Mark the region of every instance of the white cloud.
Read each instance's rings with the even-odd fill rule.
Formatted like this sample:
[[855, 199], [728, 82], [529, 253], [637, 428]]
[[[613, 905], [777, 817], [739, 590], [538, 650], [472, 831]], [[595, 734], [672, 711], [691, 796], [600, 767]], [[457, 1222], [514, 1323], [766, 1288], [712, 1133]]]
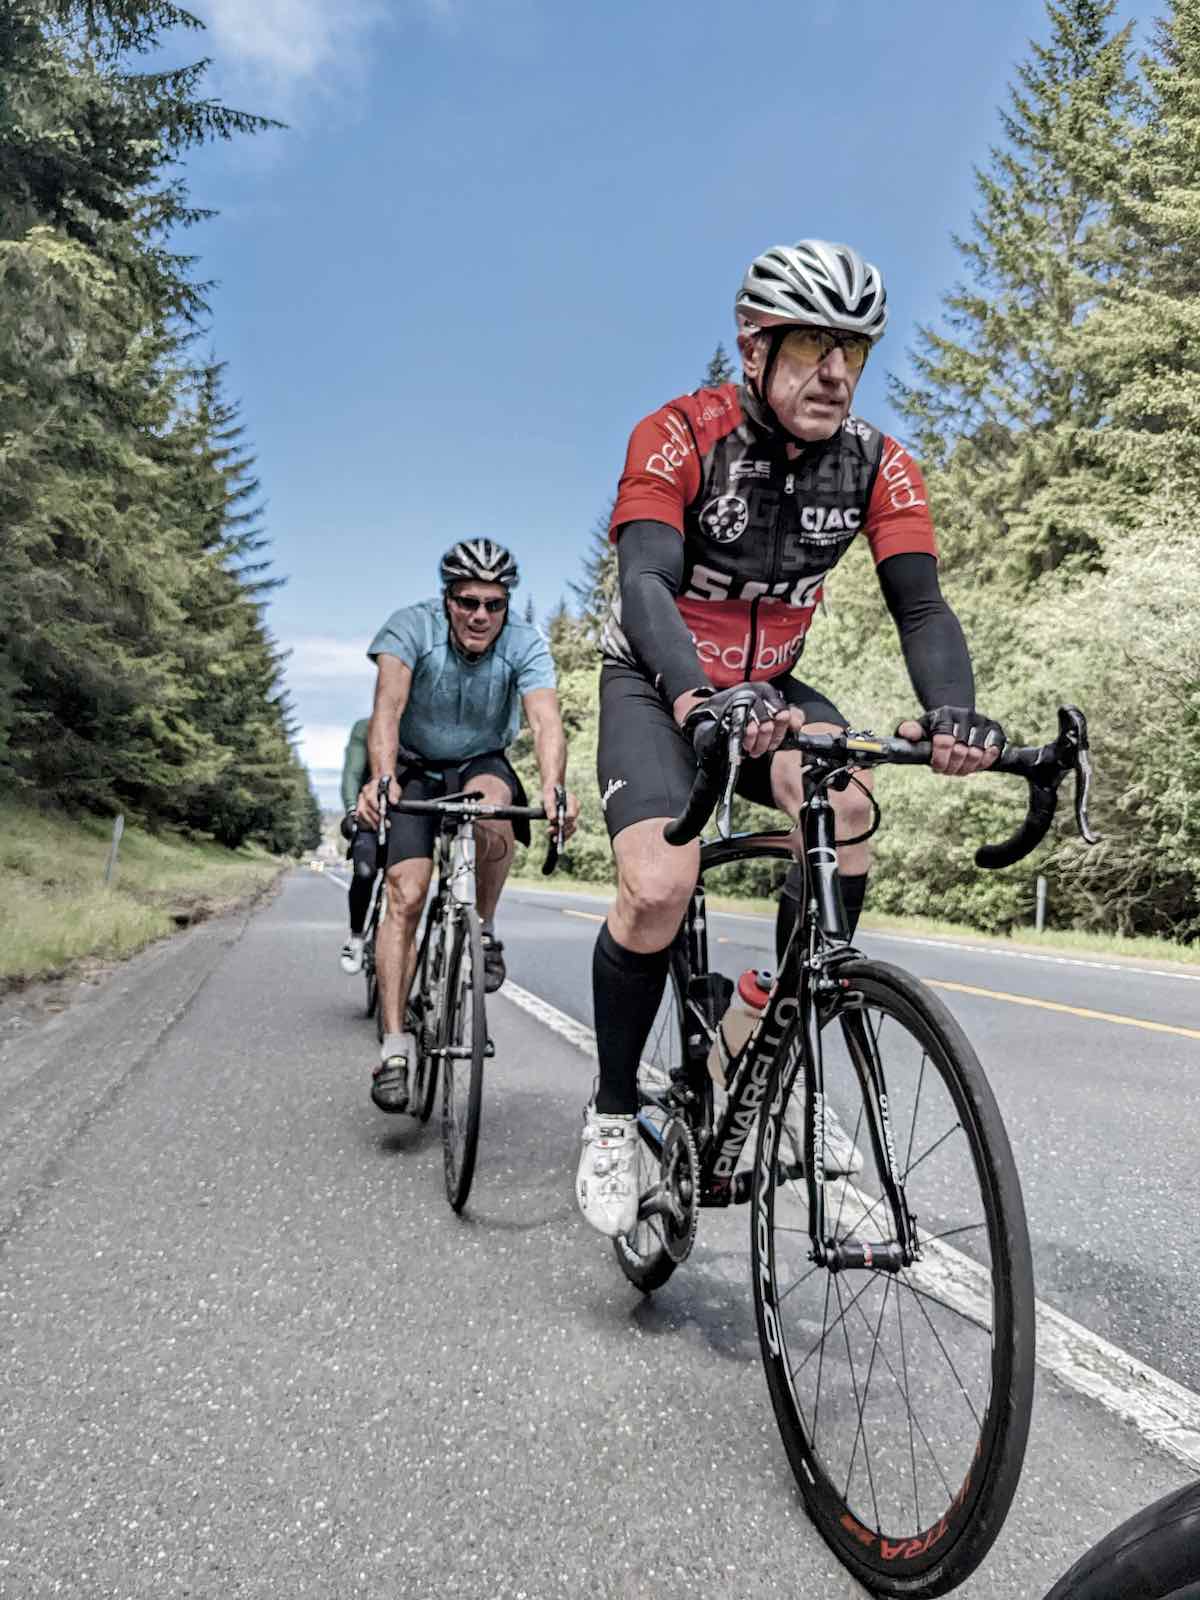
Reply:
[[340, 776], [350, 726], [344, 723], [336, 724], [311, 723], [303, 726], [299, 742], [299, 750], [302, 761], [311, 770], [324, 776], [334, 772]]
[[217, 55], [236, 59], [244, 67], [281, 79], [307, 78], [333, 59], [364, 30], [380, 20], [381, 11], [368, 0], [252, 0], [201, 0], [196, 10], [208, 24]]
[[[324, 95], [364, 71], [369, 36], [395, 20], [395, 7], [386, 0], [193, 0], [193, 10], [208, 26], [206, 49], [213, 57], [217, 84], [226, 97], [246, 93], [259, 96], [255, 107], [294, 121], [301, 119], [314, 94]], [[437, 22], [446, 0], [419, 0], [418, 9]]]
[[358, 687], [374, 678], [374, 669], [365, 652], [371, 635], [364, 634], [361, 639], [349, 640], [327, 635], [303, 636], [286, 642], [291, 651], [286, 670], [289, 684], [294, 690], [329, 686], [340, 682]]

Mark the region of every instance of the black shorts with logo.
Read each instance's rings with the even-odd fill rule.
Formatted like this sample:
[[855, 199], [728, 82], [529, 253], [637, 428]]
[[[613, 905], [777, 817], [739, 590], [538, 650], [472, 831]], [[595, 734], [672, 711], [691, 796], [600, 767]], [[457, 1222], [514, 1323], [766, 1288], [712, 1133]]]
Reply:
[[[521, 781], [502, 750], [473, 757], [459, 763], [423, 763], [402, 768], [398, 774], [402, 798], [408, 800], [428, 800], [469, 789], [471, 778], [485, 774], [501, 777], [512, 793], [511, 804], [522, 806], [530, 804]], [[438, 824], [437, 817], [399, 812], [389, 805], [389, 826], [386, 864], [389, 868], [397, 862], [410, 859], [432, 859]], [[528, 820], [512, 823], [517, 841], [528, 846], [531, 837]]]
[[[634, 823], [652, 818], [678, 816], [686, 805], [697, 767], [690, 739], [681, 732], [661, 696], [646, 675], [635, 667], [608, 662], [601, 671], [597, 770], [602, 806], [610, 839]], [[789, 674], [771, 681], [789, 704], [802, 710], [806, 721], [848, 726], [846, 719], [823, 694]], [[739, 774], [738, 793], [752, 802], [770, 807], [775, 805], [770, 782], [771, 755], [745, 760]]]

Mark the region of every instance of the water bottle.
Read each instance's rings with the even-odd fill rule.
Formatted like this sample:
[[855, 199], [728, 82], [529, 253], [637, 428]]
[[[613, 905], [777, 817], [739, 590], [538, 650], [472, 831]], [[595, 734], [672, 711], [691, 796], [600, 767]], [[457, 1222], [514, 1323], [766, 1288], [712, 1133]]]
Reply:
[[769, 970], [746, 969], [738, 979], [728, 1008], [722, 1018], [708, 1056], [708, 1070], [715, 1084], [721, 1088], [726, 1088], [728, 1069], [749, 1038], [764, 1012], [775, 975]]

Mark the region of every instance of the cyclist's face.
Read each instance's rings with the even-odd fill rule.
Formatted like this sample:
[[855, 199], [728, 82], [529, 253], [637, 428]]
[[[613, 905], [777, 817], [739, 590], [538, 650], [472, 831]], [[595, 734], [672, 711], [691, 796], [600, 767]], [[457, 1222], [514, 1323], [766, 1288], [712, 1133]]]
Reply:
[[[784, 337], [772, 369], [766, 400], [782, 426], [799, 441], [814, 442], [832, 437], [848, 415], [865, 356], [864, 349], [835, 346], [823, 355], [808, 331], [798, 329]], [[767, 337], [755, 337], [743, 349], [746, 376], [760, 382], [771, 346]]]
[[447, 608], [451, 628], [460, 646], [472, 654], [480, 654], [489, 648], [503, 627], [507, 617], [507, 591], [502, 584], [477, 581], [457, 583], [447, 595]]

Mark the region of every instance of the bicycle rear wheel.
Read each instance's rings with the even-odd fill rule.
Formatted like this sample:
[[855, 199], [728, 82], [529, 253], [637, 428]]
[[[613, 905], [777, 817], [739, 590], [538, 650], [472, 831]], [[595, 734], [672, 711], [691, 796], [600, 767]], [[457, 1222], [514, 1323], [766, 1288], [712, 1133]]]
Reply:
[[442, 1126], [446, 1193], [453, 1210], [461, 1211], [469, 1195], [475, 1167], [481, 1111], [483, 1064], [487, 1040], [483, 954], [479, 914], [474, 907], [461, 908], [455, 923], [447, 966], [440, 1037], [443, 1090]]
[[[802, 1033], [795, 1024], [780, 1045], [769, 1115], [762, 1118], [757, 1142], [752, 1234], [753, 1283], [766, 1378], [787, 1454], [810, 1516], [840, 1559], [875, 1594], [936, 1596], [960, 1584], [982, 1560], [1004, 1522], [1020, 1474], [1031, 1411], [1034, 1363], [1034, 1296], [1027, 1228], [1017, 1174], [999, 1111], [973, 1050], [946, 1007], [913, 978], [883, 963], [860, 961], [837, 967], [840, 997], [822, 1016], [819, 1038], [824, 1068], [824, 1118], [835, 1127], [824, 1187], [826, 1241], [865, 1244], [865, 1266], [835, 1272], [813, 1262], [805, 1182], [792, 1175], [803, 1158], [805, 1095]], [[879, 1268], [882, 1251], [898, 1235], [881, 1175], [890, 1163], [898, 1172], [919, 1242], [918, 1259], [897, 1272]], [[863, 1097], [872, 1065], [883, 1072], [893, 1148], [889, 1153]]]
[[1200, 1482], [1172, 1492], [1130, 1518], [1089, 1550], [1052, 1589], [1045, 1600], [1200, 1600]]
[[[675, 968], [672, 963], [671, 976], [644, 1050], [638, 1087], [656, 1092], [665, 1090], [686, 1059], [685, 1014]], [[644, 1294], [663, 1286], [679, 1264], [668, 1245], [663, 1217], [654, 1216], [639, 1220], [629, 1234], [613, 1239], [613, 1248], [623, 1274]], [[643, 1128], [638, 1146], [637, 1181], [639, 1193], [644, 1194], [661, 1181], [660, 1144]], [[669, 1118], [667, 1112], [640, 1096], [639, 1123], [649, 1124], [660, 1137]]]

